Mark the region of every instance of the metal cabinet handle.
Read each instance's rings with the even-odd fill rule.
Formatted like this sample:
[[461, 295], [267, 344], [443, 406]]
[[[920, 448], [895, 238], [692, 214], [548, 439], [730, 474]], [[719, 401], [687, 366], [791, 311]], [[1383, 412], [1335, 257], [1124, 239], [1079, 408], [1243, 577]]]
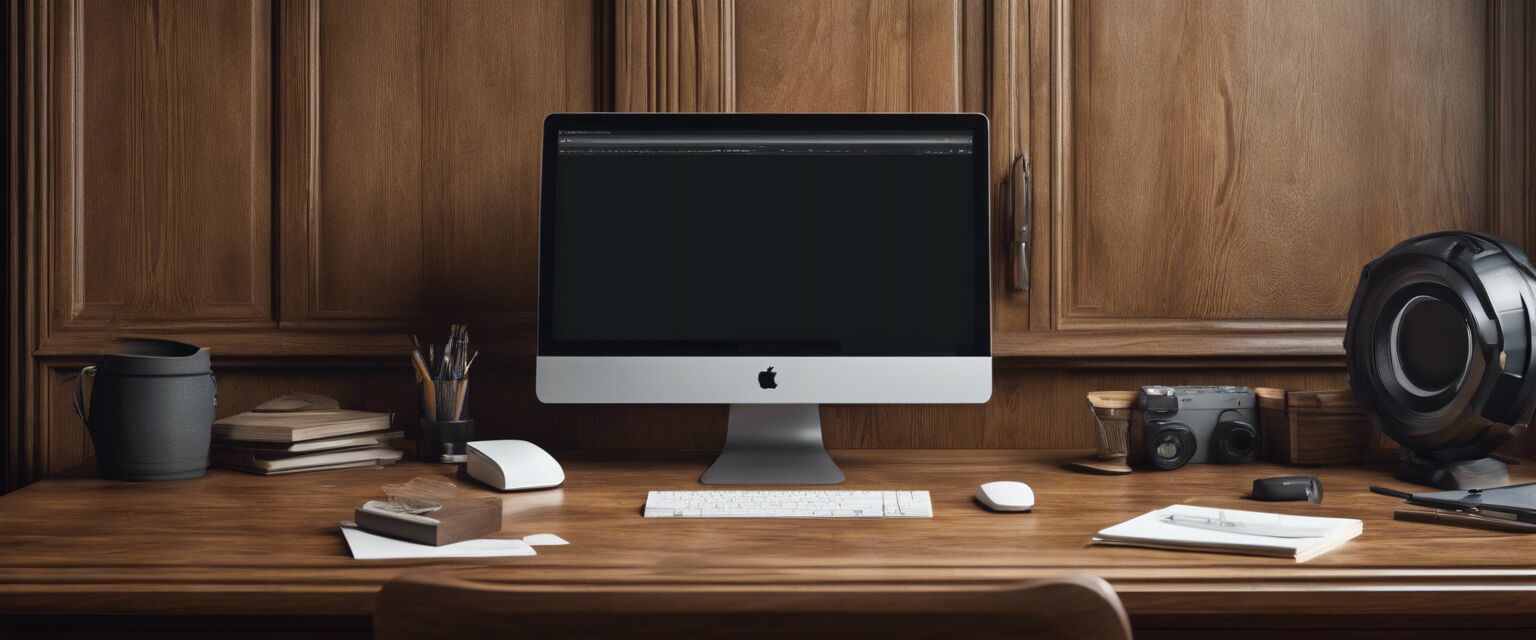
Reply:
[[1014, 229], [1012, 241], [1013, 279], [1014, 290], [1028, 292], [1031, 288], [1030, 279], [1030, 246], [1032, 230], [1031, 175], [1029, 159], [1025, 156], [1021, 156], [1015, 161], [1014, 172], [1014, 202], [1012, 223]]

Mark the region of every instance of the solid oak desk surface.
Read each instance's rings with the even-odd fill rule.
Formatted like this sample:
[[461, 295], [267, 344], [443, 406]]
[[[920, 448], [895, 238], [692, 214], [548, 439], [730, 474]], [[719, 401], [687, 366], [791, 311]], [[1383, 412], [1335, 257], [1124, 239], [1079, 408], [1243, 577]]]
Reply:
[[[585, 584], [673, 581], [880, 584], [992, 582], [1087, 571], [1111, 581], [1138, 625], [1223, 624], [1296, 625], [1320, 620], [1418, 620], [1425, 624], [1536, 626], [1536, 537], [1391, 520], [1401, 501], [1366, 492], [1368, 484], [1399, 486], [1382, 466], [1306, 470], [1263, 464], [1234, 467], [1195, 465], [1173, 473], [1140, 472], [1124, 477], [1080, 475], [1058, 467], [1077, 452], [986, 450], [846, 450], [833, 453], [849, 480], [838, 489], [926, 489], [932, 493], [934, 519], [645, 519], [640, 516], [649, 489], [695, 489], [711, 453], [560, 454], [569, 478], [562, 489], [505, 495], [505, 538], [549, 531], [567, 538], [571, 546], [540, 548], [538, 557], [420, 561], [354, 561], [336, 526], [365, 500], [381, 496], [380, 485], [422, 475], [453, 476], [453, 468], [409, 462], [378, 470], [350, 470], [270, 477], [214, 469], [203, 479], [157, 483], [104, 482], [85, 473], [41, 482], [0, 498], [0, 614], [93, 614], [367, 616], [379, 585], [404, 570], [429, 566], [491, 566], [511, 580], [579, 588]], [[1364, 519], [1364, 535], [1306, 565], [1279, 559], [1088, 546], [1094, 531], [1173, 502]], [[1303, 473], [1321, 475], [1327, 490], [1325, 503], [1255, 503], [1241, 498], [1255, 477]], [[993, 514], [971, 499], [978, 484], [998, 479], [1019, 479], [1034, 486], [1039, 503], [1032, 514]], [[1513, 468], [1520, 481], [1536, 477], [1530, 463]], [[1502, 613], [1501, 620], [1475, 618], [1472, 613]], [[482, 490], [463, 477], [459, 485]]]

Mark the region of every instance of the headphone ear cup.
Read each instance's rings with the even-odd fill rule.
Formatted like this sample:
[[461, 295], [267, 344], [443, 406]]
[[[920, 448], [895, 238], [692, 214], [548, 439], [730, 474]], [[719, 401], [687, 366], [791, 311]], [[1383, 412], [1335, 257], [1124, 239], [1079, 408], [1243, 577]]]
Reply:
[[1243, 464], [1252, 462], [1258, 457], [1259, 435], [1257, 428], [1247, 422], [1234, 420], [1219, 423], [1213, 431], [1211, 438], [1214, 456], [1217, 461], [1228, 464]]

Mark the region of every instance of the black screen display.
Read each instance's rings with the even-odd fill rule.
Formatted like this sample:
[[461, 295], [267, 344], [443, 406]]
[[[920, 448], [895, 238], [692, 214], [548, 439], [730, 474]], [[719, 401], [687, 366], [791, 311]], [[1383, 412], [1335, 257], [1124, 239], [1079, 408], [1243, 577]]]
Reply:
[[951, 356], [988, 355], [985, 125], [979, 116], [927, 116], [948, 121], [896, 126], [878, 116], [826, 116], [827, 123], [810, 116], [569, 116], [552, 116], [547, 124], [542, 227], [540, 354]]

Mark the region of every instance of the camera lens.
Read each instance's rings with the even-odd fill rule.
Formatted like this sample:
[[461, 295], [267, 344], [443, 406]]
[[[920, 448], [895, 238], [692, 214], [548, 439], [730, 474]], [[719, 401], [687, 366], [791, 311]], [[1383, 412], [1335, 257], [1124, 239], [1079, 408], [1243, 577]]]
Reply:
[[1406, 302], [1393, 322], [1391, 334], [1391, 357], [1398, 382], [1409, 392], [1421, 397], [1434, 396], [1459, 382], [1467, 369], [1471, 354], [1471, 335], [1462, 312], [1447, 302], [1427, 295], [1419, 295]]
[[1194, 434], [1187, 426], [1181, 423], [1149, 423], [1146, 428], [1154, 433], [1146, 440], [1146, 454], [1154, 466], [1163, 470], [1172, 470], [1185, 466], [1195, 455], [1197, 444]]
[[1212, 438], [1217, 461], [1229, 464], [1243, 464], [1256, 460], [1258, 445], [1258, 433], [1255, 427], [1245, 422], [1236, 421], [1218, 423], [1212, 434]]

